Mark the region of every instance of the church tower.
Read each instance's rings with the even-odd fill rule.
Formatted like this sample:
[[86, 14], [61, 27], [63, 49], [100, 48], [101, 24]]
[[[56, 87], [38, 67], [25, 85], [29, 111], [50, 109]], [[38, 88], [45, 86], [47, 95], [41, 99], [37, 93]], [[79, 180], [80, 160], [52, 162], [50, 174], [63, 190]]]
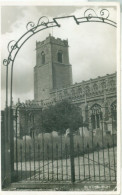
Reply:
[[66, 87], [72, 84], [72, 67], [69, 61], [68, 42], [68, 40], [62, 40], [58, 37], [57, 39], [50, 35], [43, 41], [41, 42], [36, 42], [36, 65], [34, 68], [34, 97], [35, 101], [38, 101], [43, 100], [49, 98], [49, 93], [52, 91]]

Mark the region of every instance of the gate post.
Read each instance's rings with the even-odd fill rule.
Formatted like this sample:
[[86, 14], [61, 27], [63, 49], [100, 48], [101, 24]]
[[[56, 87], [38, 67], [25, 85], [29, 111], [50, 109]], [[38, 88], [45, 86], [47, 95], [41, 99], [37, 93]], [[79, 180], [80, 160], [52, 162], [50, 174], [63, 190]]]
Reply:
[[9, 127], [10, 142], [10, 161], [11, 175], [11, 181], [13, 181], [14, 177], [14, 136], [13, 121], [13, 110], [10, 106], [9, 118], [10, 122], [9, 120], [9, 125], [10, 129]]
[[7, 106], [4, 111], [1, 112], [2, 117], [1, 122], [1, 150], [2, 158], [1, 169], [2, 177], [2, 181], [1, 186], [2, 184], [2, 190], [5, 186], [6, 188], [11, 182], [11, 176], [10, 159], [10, 138], [8, 128], [9, 130], [9, 119], [8, 121], [9, 115], [9, 109]]
[[74, 158], [74, 142], [73, 133], [71, 129], [70, 130], [70, 155], [71, 169], [71, 182], [74, 183], [75, 181], [75, 171]]
[[1, 111], [1, 185], [3, 188], [5, 181], [6, 176], [5, 167], [5, 161], [6, 163], [5, 154], [5, 111]]

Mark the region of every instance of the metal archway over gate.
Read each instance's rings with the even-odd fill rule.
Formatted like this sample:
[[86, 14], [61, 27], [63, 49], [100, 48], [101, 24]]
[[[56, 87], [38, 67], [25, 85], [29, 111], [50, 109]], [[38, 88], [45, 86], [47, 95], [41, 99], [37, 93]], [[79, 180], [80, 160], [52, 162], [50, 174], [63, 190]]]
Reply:
[[[14, 134], [13, 133], [13, 121], [16, 119], [13, 119], [12, 100], [13, 73], [14, 63], [18, 53], [26, 41], [27, 41], [33, 36], [41, 31], [51, 28], [57, 27], [60, 28], [61, 26], [59, 22], [61, 20], [69, 18], [72, 18], [76, 25], [79, 25], [83, 23], [91, 23], [95, 22], [110, 25], [115, 28], [117, 27], [117, 23], [109, 19], [110, 14], [107, 9], [101, 9], [98, 15], [93, 9], [87, 9], [83, 14], [83, 16], [78, 18], [74, 15], [53, 18], [51, 22], [46, 16], [41, 17], [36, 24], [33, 22], [28, 22], [26, 26], [27, 31], [16, 41], [14, 40], [10, 41], [8, 45], [8, 49], [9, 53], [8, 58], [3, 60], [3, 63], [6, 67], [6, 127], [5, 125], [8, 141], [10, 138], [10, 148], [11, 170], [11, 181], [13, 181], [13, 177], [20, 180], [28, 180], [51, 181], [69, 181], [73, 182], [78, 181], [87, 181], [85, 180], [94, 181], [104, 181], [102, 180], [111, 181], [116, 181], [116, 173], [115, 150], [115, 140], [113, 140], [113, 150], [111, 148], [109, 144], [106, 143], [106, 148], [103, 147], [101, 152], [101, 147], [98, 142], [96, 146], [93, 146], [93, 133], [92, 136], [92, 147], [98, 147], [95, 154], [93, 150], [93, 158], [91, 161], [90, 158], [92, 149], [89, 144], [85, 145], [82, 128], [82, 150], [80, 150], [80, 144], [78, 143], [75, 149], [75, 159], [71, 151], [73, 150], [72, 145], [73, 141], [73, 137], [71, 136], [69, 141], [70, 149], [67, 144], [63, 145], [64, 140], [61, 139], [60, 144], [61, 148], [57, 145], [51, 137], [51, 145], [47, 144], [45, 149], [44, 137], [42, 135], [42, 148], [37, 142], [36, 144], [33, 138], [32, 145], [27, 147], [20, 144], [17, 152], [17, 147], [16, 149], [16, 172], [14, 169], [14, 154], [13, 150], [14, 146], [13, 141]], [[10, 89], [10, 106], [8, 106], [8, 76], [9, 66], [11, 66]], [[14, 113], [17, 118], [19, 108], [20, 110], [24, 109], [24, 105], [18, 105]], [[110, 164], [110, 153], [113, 151], [113, 159], [113, 163], [111, 168]], [[34, 118], [32, 114], [33, 113], [29, 113], [29, 109], [27, 110], [31, 117], [34, 124]], [[76, 172], [74, 172], [74, 160], [77, 165]], [[100, 163], [100, 157], [103, 153], [103, 163]], [[103, 138], [103, 131], [102, 132], [102, 145], [104, 141]], [[27, 172], [26, 173], [23, 179], [23, 171]], [[101, 120], [101, 126], [103, 130], [103, 123]], [[93, 170], [91, 172], [90, 166], [93, 166]], [[98, 169], [98, 174], [96, 174], [95, 169]], [[86, 154], [84, 151], [84, 147], [86, 147]], [[31, 159], [34, 158], [33, 164]], [[25, 144], [27, 141], [25, 136], [25, 138]], [[53, 153], [53, 149], [55, 150], [55, 154]], [[17, 119], [16, 120], [16, 128], [17, 126]], [[33, 135], [33, 128], [31, 133]], [[17, 139], [16, 140], [16, 147], [17, 145]], [[17, 137], [17, 131], [15, 136]], [[24, 154], [22, 153], [24, 149]], [[82, 160], [82, 165], [80, 164]], [[25, 155], [28, 153], [28, 156]], [[106, 155], [106, 159], [104, 159]]]
[[59, 17], [53, 18], [53, 19], [51, 22], [46, 16], [42, 16], [38, 21], [36, 25], [34, 22], [28, 22], [26, 26], [27, 32], [22, 35], [18, 40], [18, 41], [13, 40], [8, 43], [8, 51], [9, 53], [8, 58], [3, 60], [3, 66], [4, 64], [7, 68], [6, 73], [6, 106], [8, 106], [8, 65], [11, 64], [11, 75], [10, 100], [10, 106], [12, 106], [12, 84], [13, 72], [13, 68], [14, 62], [19, 51], [26, 41], [39, 32], [46, 29], [54, 27], [61, 27], [61, 26], [58, 21], [68, 18], [72, 18], [77, 25], [79, 25], [82, 23], [86, 23], [97, 22], [106, 24], [110, 25], [114, 27], [117, 27], [117, 23], [109, 19], [108, 19], [110, 14], [108, 10], [106, 9], [102, 9], [99, 14], [99, 15], [92, 9], [88, 9], [84, 12], [84, 16], [79, 18], [73, 15], [69, 16]]

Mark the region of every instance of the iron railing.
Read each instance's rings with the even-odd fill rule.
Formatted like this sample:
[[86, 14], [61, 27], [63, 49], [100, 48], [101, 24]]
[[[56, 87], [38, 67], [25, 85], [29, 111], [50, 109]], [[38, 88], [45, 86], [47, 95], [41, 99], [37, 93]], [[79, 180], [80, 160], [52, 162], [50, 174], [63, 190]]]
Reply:
[[96, 135], [95, 135], [93, 130], [89, 131], [89, 135], [85, 135], [84, 127], [82, 127], [81, 135], [76, 135], [78, 134], [77, 130], [75, 133], [68, 136], [64, 135], [53, 135], [53, 133], [47, 134], [42, 131], [39, 135], [35, 135], [32, 139], [28, 134], [20, 138], [15, 135], [14, 146], [14, 170], [16, 173], [16, 181], [19, 180], [35, 181], [35, 180], [43, 182], [46, 181], [50, 181], [54, 182], [59, 181], [73, 182], [78, 181], [101, 181], [99, 182], [108, 181], [116, 181], [116, 168], [117, 164], [116, 155], [116, 146], [117, 141], [115, 132], [110, 135], [105, 134], [103, 127], [103, 122], [101, 119], [101, 125], [102, 129], [97, 130]]

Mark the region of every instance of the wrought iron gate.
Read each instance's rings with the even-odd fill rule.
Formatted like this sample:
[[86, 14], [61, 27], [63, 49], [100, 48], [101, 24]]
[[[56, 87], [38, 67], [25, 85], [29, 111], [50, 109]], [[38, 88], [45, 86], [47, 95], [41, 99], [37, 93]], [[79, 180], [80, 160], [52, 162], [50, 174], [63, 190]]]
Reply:
[[[116, 135], [114, 131], [111, 135], [106, 135], [104, 131], [102, 118], [101, 121], [100, 120], [102, 129], [98, 131], [95, 135], [93, 130], [89, 132], [89, 136], [86, 137], [84, 127], [81, 128], [82, 130], [80, 135], [71, 132], [67, 135], [60, 135], [52, 133], [44, 133], [43, 130], [37, 136], [35, 132], [33, 135], [27, 133], [22, 136], [20, 123], [19, 118], [19, 108], [18, 105], [13, 112], [14, 124], [13, 122], [14, 130], [14, 157], [13, 161], [14, 165], [14, 181], [40, 181], [41, 183], [48, 182], [72, 182], [95, 181], [103, 182], [112, 181], [116, 181], [116, 163], [117, 165], [116, 156]], [[30, 132], [29, 130], [25, 132]]]

